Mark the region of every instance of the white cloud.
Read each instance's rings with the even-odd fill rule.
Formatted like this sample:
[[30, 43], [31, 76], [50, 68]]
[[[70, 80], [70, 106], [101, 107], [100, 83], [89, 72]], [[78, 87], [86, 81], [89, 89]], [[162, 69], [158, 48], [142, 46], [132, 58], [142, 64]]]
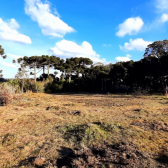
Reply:
[[15, 19], [12, 18], [8, 24], [10, 28], [14, 29], [18, 29], [20, 26]]
[[168, 21], [168, 14], [162, 14], [161, 19], [162, 22], [164, 23]]
[[117, 57], [114, 59], [118, 62], [126, 62], [131, 60], [130, 57], [133, 57], [129, 54], [128, 54], [124, 57]]
[[7, 53], [7, 57], [8, 56], [12, 58], [17, 59], [23, 57], [23, 56], [14, 55], [14, 54]]
[[117, 62], [125, 62], [130, 61], [130, 58], [128, 57], [117, 57], [115, 58]]
[[18, 69], [20, 67], [13, 64], [14, 63], [10, 63], [2, 61], [1, 60], [0, 64], [4, 66]]
[[135, 17], [133, 18], [129, 18], [123, 22], [123, 23], [119, 25], [119, 30], [116, 34], [117, 36], [122, 37], [123, 37], [127, 34], [131, 35], [136, 34], [140, 31], [144, 24], [143, 20], [139, 17]]
[[[156, 19], [157, 26], [160, 26], [160, 23], [164, 23], [168, 21], [168, 14], [165, 13], [168, 13], [168, 0], [155, 0], [155, 6], [157, 10], [157, 13], [161, 13], [162, 14], [160, 18], [158, 19]], [[152, 26], [153, 28], [153, 25]]]
[[[43, 34], [45, 35], [49, 35], [54, 37], [58, 37], [62, 38], [66, 33], [70, 33], [75, 31], [74, 29], [60, 19], [59, 16], [58, 12], [57, 12], [57, 16], [51, 13], [50, 6], [50, 5], [48, 2], [44, 3], [41, 2], [41, 0], [25, 0], [26, 3], [25, 8], [25, 13], [30, 16], [32, 20], [36, 21], [41, 29]], [[54, 12], [55, 14], [56, 12], [56, 11]]]
[[130, 57], [128, 58], [133, 57], [129, 54], [126, 54], [126, 57]]
[[1, 17], [0, 19], [0, 39], [10, 41], [26, 44], [30, 44], [31, 42], [31, 41], [30, 37], [27, 36], [19, 33], [17, 30], [19, 27], [19, 25], [15, 19], [12, 19], [8, 22], [3, 21]]
[[111, 47], [113, 45], [109, 44], [103, 44], [104, 47]]
[[55, 7], [54, 10], [54, 14], [60, 18], [61, 17], [57, 10], [56, 9]]
[[152, 41], [145, 41], [141, 38], [139, 38], [134, 40], [130, 39], [129, 43], [125, 43], [124, 46], [119, 45], [121, 46], [119, 46], [121, 50], [135, 50], [133, 49], [141, 51], [145, 50], [148, 45], [152, 43]]
[[168, 11], [168, 0], [156, 0], [156, 7], [159, 11], [160, 12]]
[[83, 42], [82, 45], [79, 45], [74, 42], [62, 39], [64, 40], [61, 41], [56, 43], [54, 48], [51, 48], [50, 50], [51, 54], [64, 58], [77, 57], [82, 57], [89, 58], [95, 62], [106, 62], [106, 60], [102, 58], [100, 58], [100, 55], [95, 52], [92, 47], [91, 44], [86, 41]]

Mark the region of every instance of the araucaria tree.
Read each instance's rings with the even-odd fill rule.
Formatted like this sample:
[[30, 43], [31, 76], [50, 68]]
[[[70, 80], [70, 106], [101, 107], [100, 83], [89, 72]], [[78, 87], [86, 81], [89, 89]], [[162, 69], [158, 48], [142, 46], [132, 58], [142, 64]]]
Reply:
[[[30, 75], [34, 75], [34, 80], [36, 84], [36, 79], [37, 69], [40, 71], [43, 69], [43, 74], [45, 74], [45, 67], [47, 67], [48, 71], [48, 76], [49, 74], [49, 69], [52, 67], [56, 68], [55, 69], [60, 65], [61, 61], [59, 57], [44, 55], [40, 56], [33, 56], [29, 57], [25, 56], [22, 58], [17, 59], [17, 64], [18, 62], [21, 66], [22, 67], [28, 68], [32, 71], [31, 69], [33, 69], [33, 72], [30, 72]], [[13, 59], [13, 63], [16, 63], [15, 59], [14, 61]]]
[[[33, 56], [29, 57], [25, 56], [22, 58], [17, 59], [17, 63], [21, 64], [21, 67], [32, 69], [33, 67], [34, 71], [34, 72], [29, 73], [32, 75], [34, 75], [34, 79], [36, 84], [36, 80], [37, 68], [40, 68], [41, 67], [41, 63], [40, 60], [41, 62], [41, 57], [39, 56]], [[13, 59], [13, 63], [16, 63], [15, 59], [14, 61]]]
[[[2, 57], [4, 59], [8, 56], [4, 55], [4, 50], [0, 44], [0, 57]], [[2, 70], [0, 70], [0, 77], [3, 77], [2, 72]]]
[[47, 67], [48, 73], [47, 71], [48, 75], [49, 77], [50, 68], [52, 68], [57, 69], [57, 68], [60, 64], [62, 60], [58, 57], [51, 55], [53, 56], [43, 55], [42, 55], [40, 63], [42, 68], [43, 68], [43, 74], [45, 74], [45, 67]]

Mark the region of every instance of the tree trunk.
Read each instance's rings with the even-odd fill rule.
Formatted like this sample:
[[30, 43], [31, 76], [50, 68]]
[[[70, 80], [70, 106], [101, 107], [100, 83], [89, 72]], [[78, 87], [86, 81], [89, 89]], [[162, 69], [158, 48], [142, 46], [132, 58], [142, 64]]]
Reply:
[[44, 76], [45, 72], [45, 66], [43, 66], [43, 83], [45, 80]]
[[68, 83], [69, 82], [70, 84], [71, 80], [71, 75], [69, 75]]
[[50, 66], [48, 64], [48, 77], [49, 75], [49, 70]]
[[79, 79], [80, 75], [79, 71], [77, 71], [77, 72], [77, 76]]
[[35, 85], [36, 83], [36, 66], [35, 64], [34, 71], [34, 75]]
[[45, 74], [45, 66], [43, 66], [43, 74]]

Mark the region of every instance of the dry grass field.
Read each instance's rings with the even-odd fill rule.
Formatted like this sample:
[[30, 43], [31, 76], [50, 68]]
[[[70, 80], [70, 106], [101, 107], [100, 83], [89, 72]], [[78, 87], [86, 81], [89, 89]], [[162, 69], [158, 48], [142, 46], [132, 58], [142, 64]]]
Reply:
[[[0, 167], [4, 168], [19, 167], [25, 168], [42, 167], [104, 167], [167, 167], [168, 163], [168, 99], [164, 96], [157, 96], [113, 95], [87, 94], [78, 94], [62, 95], [38, 93], [25, 93], [21, 101], [13, 101], [10, 105], [0, 107]], [[100, 154], [103, 152], [106, 157]]]

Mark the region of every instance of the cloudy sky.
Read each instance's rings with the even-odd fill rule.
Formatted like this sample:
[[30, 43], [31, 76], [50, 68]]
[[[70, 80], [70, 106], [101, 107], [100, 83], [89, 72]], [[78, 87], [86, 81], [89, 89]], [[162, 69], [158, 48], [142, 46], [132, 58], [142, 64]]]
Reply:
[[95, 62], [100, 62], [107, 63], [112, 62], [133, 60], [136, 61], [143, 58], [144, 51], [147, 45], [155, 41], [167, 39], [168, 33], [168, 0], [142, 0], [140, 1], [130, 0], [125, 1], [121, 0], [114, 1], [110, 0], [33, 0], [7, 0], [3, 1], [0, 1], [0, 44], [4, 48], [7, 59], [0, 58], [0, 69], [3, 69], [4, 78], [13, 78], [17, 72], [18, 65], [12, 64], [12, 60], [23, 56], [44, 55], [55, 55], [65, 59], [65, 58], [76, 57], [87, 57], [91, 59]]

